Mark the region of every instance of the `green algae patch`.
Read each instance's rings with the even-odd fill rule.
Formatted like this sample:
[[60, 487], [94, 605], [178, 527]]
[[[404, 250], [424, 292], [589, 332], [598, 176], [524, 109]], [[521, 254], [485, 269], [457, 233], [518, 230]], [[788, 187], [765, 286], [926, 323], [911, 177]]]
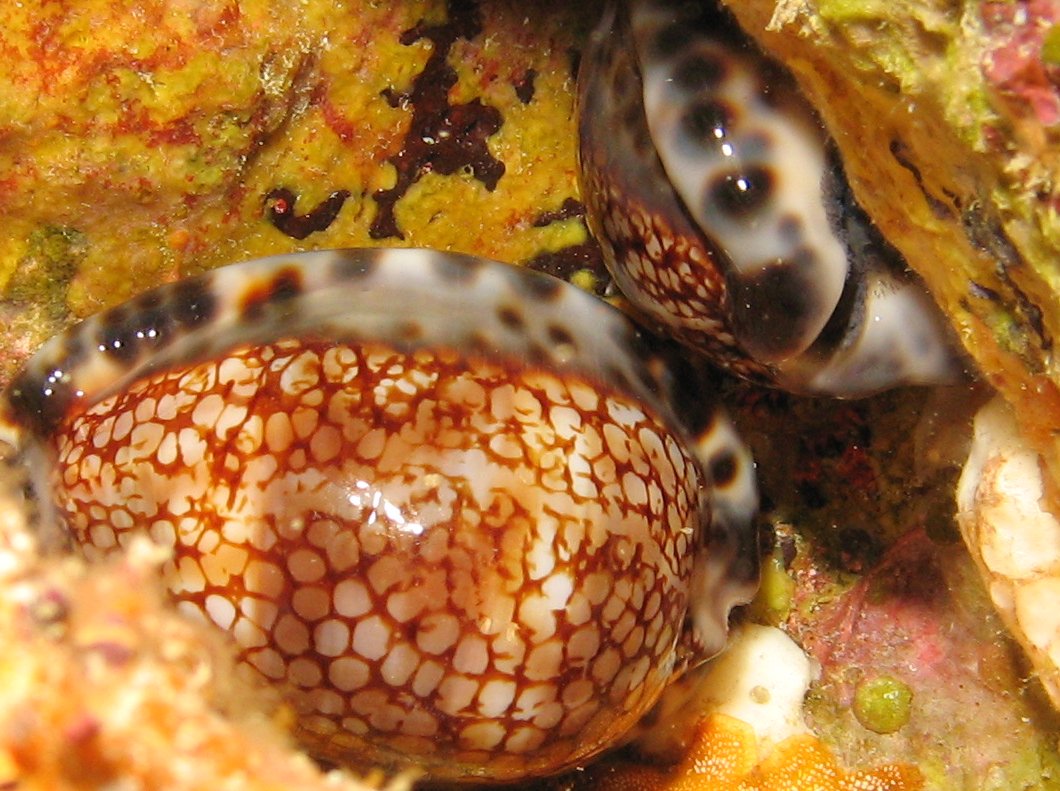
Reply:
[[3, 297], [16, 303], [35, 302], [46, 309], [47, 313], [55, 315], [63, 314], [66, 293], [71, 281], [87, 251], [88, 243], [84, 234], [75, 228], [52, 226], [47, 226], [32, 232], [26, 242], [25, 252], [19, 259], [10, 277], [3, 288]]
[[782, 558], [775, 552], [763, 560], [761, 572], [761, 580], [759, 590], [751, 606], [751, 618], [755, 621], [776, 626], [785, 622], [789, 616], [793, 606], [796, 588], [795, 581], [785, 567]]
[[1060, 25], [1053, 25], [1044, 36], [1041, 49], [1041, 57], [1043, 61], [1049, 65], [1054, 66], [1060, 65]]

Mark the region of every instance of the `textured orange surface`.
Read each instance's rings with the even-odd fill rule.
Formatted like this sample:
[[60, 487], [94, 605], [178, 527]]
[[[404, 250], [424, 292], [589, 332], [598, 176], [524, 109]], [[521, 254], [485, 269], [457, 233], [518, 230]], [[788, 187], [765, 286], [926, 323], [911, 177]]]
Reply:
[[908, 765], [889, 764], [874, 768], [849, 772], [840, 767], [831, 751], [813, 736], [793, 736], [776, 745], [764, 760], [759, 761], [759, 748], [753, 731], [749, 725], [723, 714], [714, 714], [701, 719], [688, 752], [676, 767], [665, 769], [644, 765], [616, 764], [601, 771], [587, 787], [620, 791], [917, 791], [923, 787], [923, 780], [918, 770]]

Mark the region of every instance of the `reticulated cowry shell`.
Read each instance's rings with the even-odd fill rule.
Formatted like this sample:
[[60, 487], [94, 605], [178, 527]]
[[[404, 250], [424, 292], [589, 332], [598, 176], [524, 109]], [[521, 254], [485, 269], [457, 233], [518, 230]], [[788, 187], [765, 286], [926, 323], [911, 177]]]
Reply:
[[420, 765], [435, 779], [508, 779], [558, 772], [620, 742], [676, 672], [722, 648], [729, 608], [749, 596], [755, 583], [754, 490], [749, 457], [724, 418], [688, 401], [687, 370], [655, 349], [621, 313], [566, 283], [493, 262], [417, 249], [299, 254], [236, 265], [159, 289], [85, 322], [43, 347], [3, 395], [3, 428], [34, 469], [37, 494], [90, 558], [114, 552], [142, 533], [173, 551], [164, 576], [179, 609], [229, 631], [246, 663], [287, 690], [311, 752], [352, 767]]

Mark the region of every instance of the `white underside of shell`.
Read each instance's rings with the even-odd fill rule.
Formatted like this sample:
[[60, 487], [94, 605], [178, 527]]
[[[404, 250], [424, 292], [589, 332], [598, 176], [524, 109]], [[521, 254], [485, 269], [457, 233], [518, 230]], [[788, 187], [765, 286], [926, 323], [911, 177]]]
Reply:
[[[958, 369], [940, 313], [926, 291], [908, 282], [900, 282], [885, 271], [865, 274], [871, 280], [866, 288], [863, 317], [859, 332], [835, 353], [826, 365], [804, 375], [810, 390], [842, 397], [880, 391], [896, 385], [895, 378], [902, 384], [930, 384], [956, 380]], [[797, 362], [786, 373], [797, 373], [801, 365]]]
[[958, 519], [964, 539], [983, 577], [992, 602], [1015, 637], [1022, 643], [1045, 689], [1055, 706], [1060, 706], [1060, 570], [1060, 519], [1044, 508], [1044, 487], [1040, 459], [1019, 433], [1011, 408], [998, 397], [982, 408], [975, 418], [973, 443], [959, 483], [957, 493]]

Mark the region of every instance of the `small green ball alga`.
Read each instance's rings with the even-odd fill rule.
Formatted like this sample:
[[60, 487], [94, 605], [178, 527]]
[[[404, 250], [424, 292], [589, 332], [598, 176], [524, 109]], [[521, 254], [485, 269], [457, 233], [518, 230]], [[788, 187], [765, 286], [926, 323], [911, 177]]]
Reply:
[[855, 691], [853, 710], [858, 721], [867, 729], [880, 734], [896, 733], [909, 721], [913, 692], [906, 683], [889, 676], [880, 676], [860, 682]]

